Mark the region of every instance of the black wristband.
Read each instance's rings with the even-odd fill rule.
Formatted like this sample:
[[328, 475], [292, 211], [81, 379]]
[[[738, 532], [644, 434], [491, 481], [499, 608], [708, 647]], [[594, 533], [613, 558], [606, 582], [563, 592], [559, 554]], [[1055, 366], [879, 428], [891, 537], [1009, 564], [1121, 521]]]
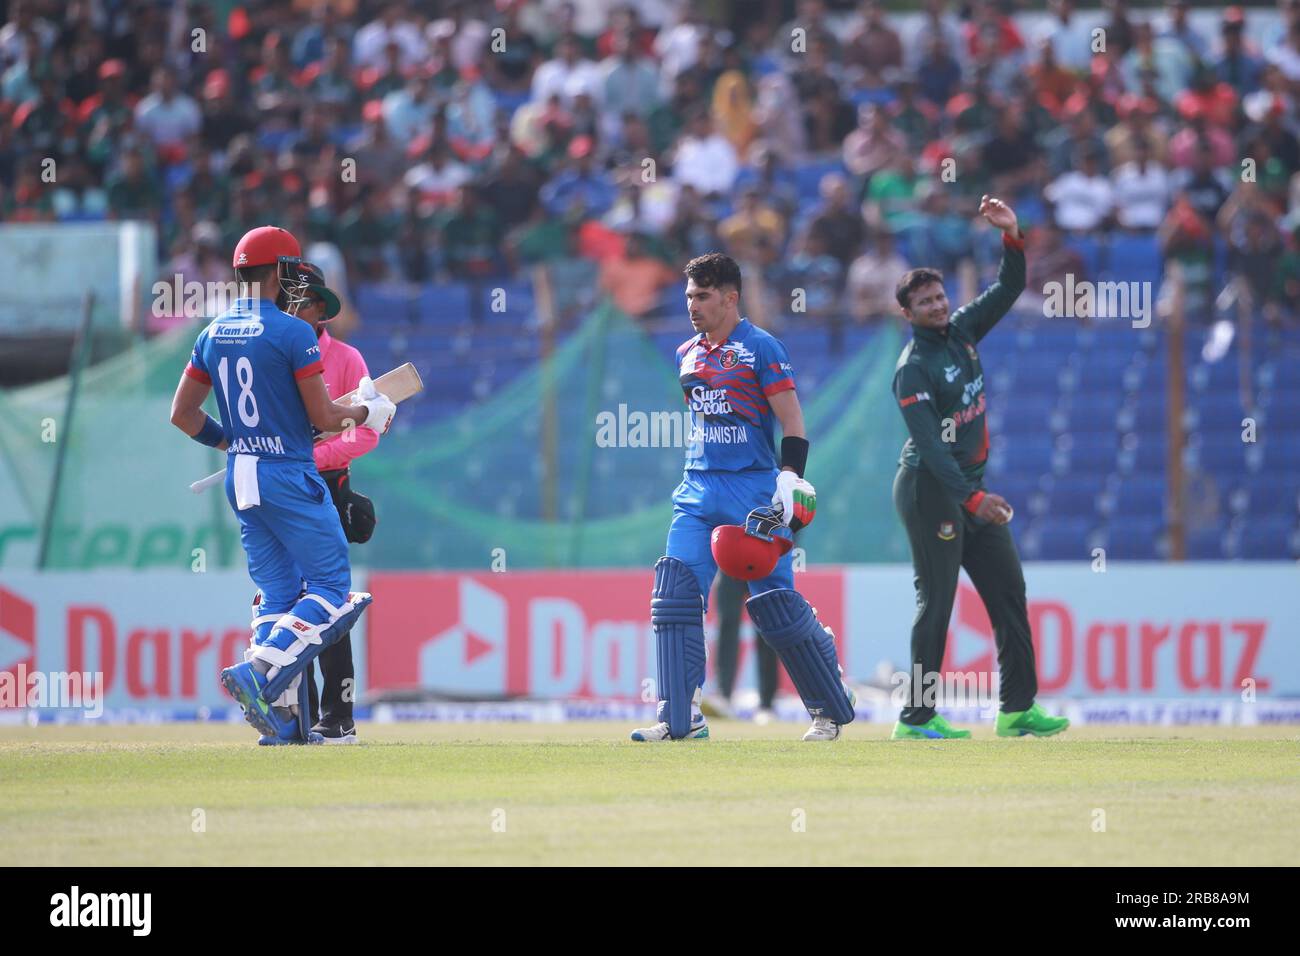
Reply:
[[781, 468], [791, 467], [799, 477], [803, 478], [807, 462], [809, 443], [804, 437], [783, 437], [781, 445]]

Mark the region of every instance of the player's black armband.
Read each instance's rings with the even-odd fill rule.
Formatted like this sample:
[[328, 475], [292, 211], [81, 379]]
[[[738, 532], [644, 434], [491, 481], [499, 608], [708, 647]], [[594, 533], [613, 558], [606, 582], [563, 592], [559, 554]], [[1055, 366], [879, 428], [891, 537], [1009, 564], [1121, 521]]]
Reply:
[[781, 445], [781, 468], [791, 467], [799, 477], [803, 478], [807, 462], [809, 443], [804, 437], [783, 437]]
[[222, 428], [211, 416], [205, 415], [205, 421], [200, 431], [196, 435], [191, 436], [194, 440], [210, 447], [217, 447], [225, 437]]

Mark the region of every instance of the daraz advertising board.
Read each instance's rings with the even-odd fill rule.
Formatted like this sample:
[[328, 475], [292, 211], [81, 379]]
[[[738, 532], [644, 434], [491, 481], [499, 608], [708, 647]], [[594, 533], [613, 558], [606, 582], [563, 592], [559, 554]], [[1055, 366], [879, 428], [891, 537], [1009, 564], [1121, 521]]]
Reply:
[[[641, 703], [654, 678], [654, 642], [649, 620], [650, 569], [483, 573], [357, 571], [352, 587], [372, 591], [376, 600], [353, 633], [358, 705], [417, 691], [462, 699], [607, 700]], [[1105, 699], [1271, 699], [1300, 695], [1300, 579], [1291, 564], [1112, 564], [1104, 572], [1049, 563], [1026, 566], [1030, 618], [1038, 654], [1040, 693], [1043, 697]], [[6, 572], [0, 582], [0, 712], [60, 705], [54, 694], [55, 675], [83, 674], [100, 681], [101, 705], [108, 715], [186, 717], [229, 711], [231, 704], [216, 679], [221, 668], [241, 658], [249, 633], [251, 586], [243, 573]], [[909, 632], [915, 604], [909, 567], [885, 565], [818, 568], [796, 574], [796, 584], [836, 635], [846, 673], [857, 679], [909, 668]], [[988, 674], [997, 668], [992, 628], [974, 589], [963, 577], [950, 626], [945, 671]], [[753, 630], [746, 620], [741, 635], [740, 684], [752, 683]], [[32, 696], [35, 675], [48, 682], [43, 700]], [[717, 609], [710, 608], [708, 634], [713, 638]]]

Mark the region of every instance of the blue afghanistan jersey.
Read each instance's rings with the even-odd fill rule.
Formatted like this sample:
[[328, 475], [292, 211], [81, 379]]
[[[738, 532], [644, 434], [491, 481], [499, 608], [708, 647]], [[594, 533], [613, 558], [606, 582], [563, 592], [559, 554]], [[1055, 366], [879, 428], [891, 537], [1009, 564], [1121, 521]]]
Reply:
[[185, 374], [214, 388], [223, 428], [229, 444], [228, 453], [257, 455], [260, 459], [313, 463], [313, 431], [298, 388], [299, 380], [324, 371], [317, 337], [310, 324], [283, 312], [268, 300], [240, 299], [199, 334]]
[[686, 457], [686, 469], [715, 471], [776, 470], [779, 466], [774, 441], [775, 418], [767, 396], [795, 387], [792, 367], [783, 344], [770, 334], [742, 318], [727, 340], [712, 348], [702, 332], [679, 346], [676, 353], [680, 381], [691, 417], [691, 428]]

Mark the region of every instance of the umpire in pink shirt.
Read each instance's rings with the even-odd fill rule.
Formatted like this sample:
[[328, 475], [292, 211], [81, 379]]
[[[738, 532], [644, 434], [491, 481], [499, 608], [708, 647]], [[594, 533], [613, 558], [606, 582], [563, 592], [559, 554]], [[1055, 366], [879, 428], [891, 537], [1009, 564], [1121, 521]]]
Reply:
[[[314, 462], [330, 490], [348, 542], [363, 543], [371, 537], [376, 521], [372, 500], [350, 489], [350, 462], [376, 448], [380, 437], [372, 429], [354, 428], [314, 445]], [[339, 297], [327, 286], [320, 268], [304, 261], [298, 267], [305, 300], [296, 314], [314, 327], [318, 338], [325, 383], [331, 400], [358, 388], [361, 378], [370, 374], [358, 349], [331, 337], [325, 325], [341, 312]], [[326, 744], [356, 743], [354, 716], [355, 673], [349, 634], [318, 655], [324, 686], [318, 697], [313, 671], [308, 673], [313, 730], [322, 735]]]

